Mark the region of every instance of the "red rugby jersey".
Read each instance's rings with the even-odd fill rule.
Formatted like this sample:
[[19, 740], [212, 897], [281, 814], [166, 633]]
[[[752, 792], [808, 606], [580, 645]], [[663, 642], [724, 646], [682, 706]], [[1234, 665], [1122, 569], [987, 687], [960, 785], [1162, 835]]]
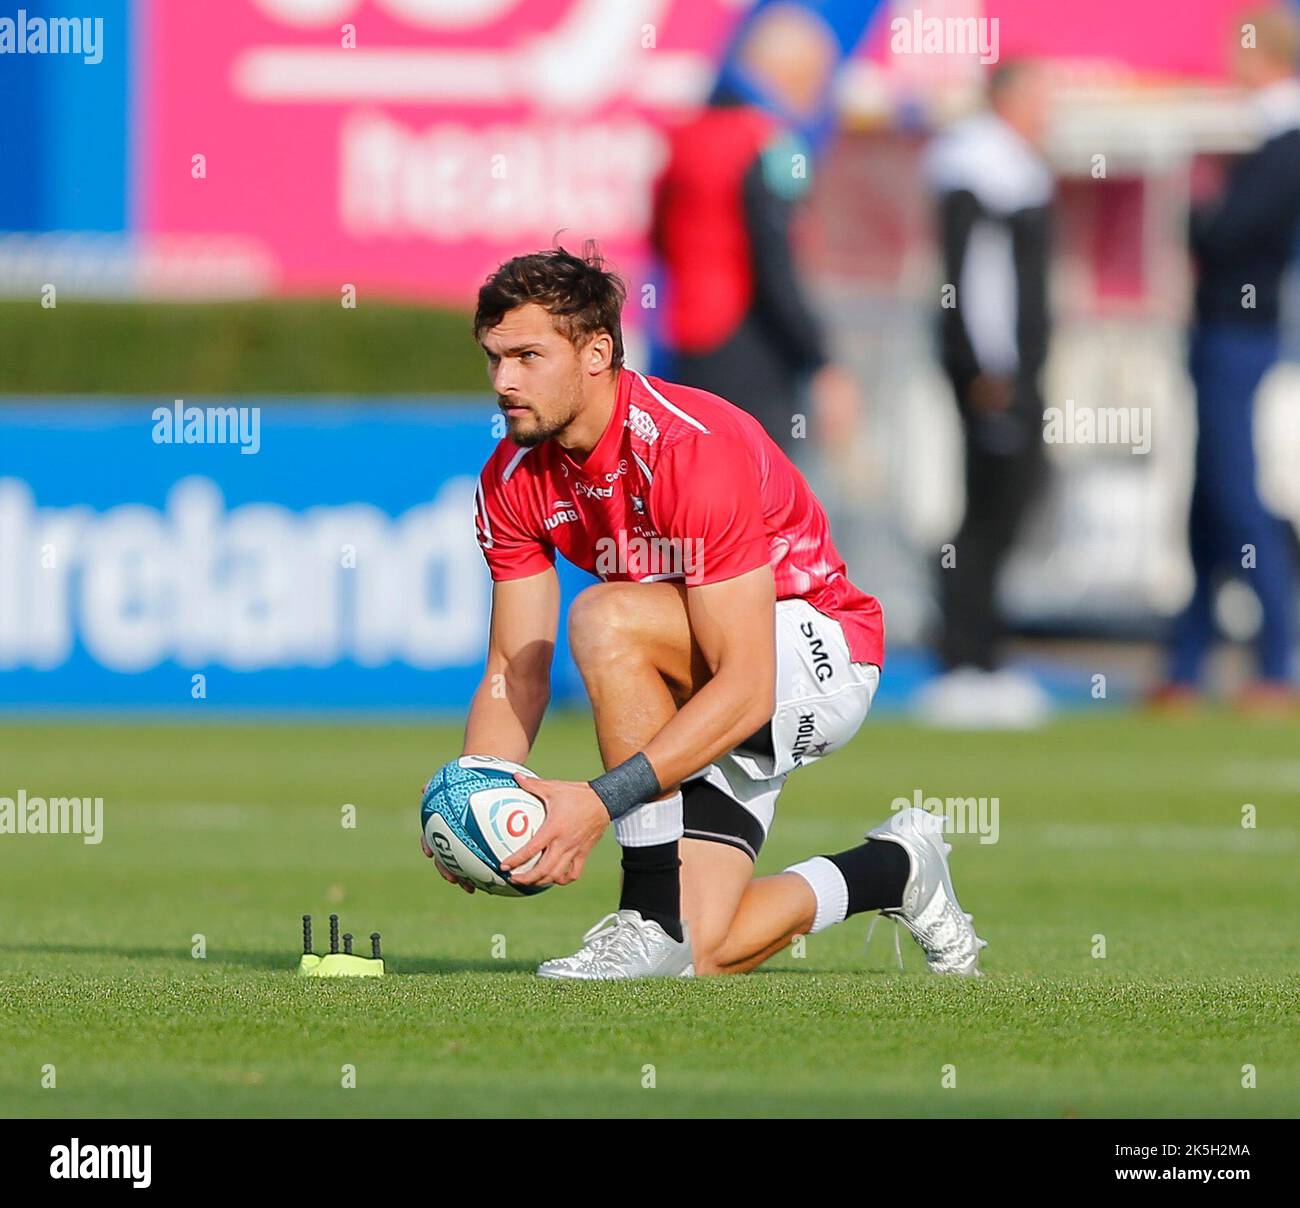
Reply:
[[883, 620], [879, 602], [847, 579], [844, 562], [832, 542], [827, 515], [803, 476], [751, 415], [714, 394], [621, 369], [612, 417], [594, 449], [579, 462], [552, 439], [528, 450], [504, 437], [482, 471], [476, 495], [476, 533], [494, 581], [531, 576], [553, 565], [556, 550], [574, 564], [607, 581], [679, 580], [688, 586], [728, 580], [767, 564], [773, 568], [777, 599], [800, 598], [841, 624], [853, 660], [883, 665]]

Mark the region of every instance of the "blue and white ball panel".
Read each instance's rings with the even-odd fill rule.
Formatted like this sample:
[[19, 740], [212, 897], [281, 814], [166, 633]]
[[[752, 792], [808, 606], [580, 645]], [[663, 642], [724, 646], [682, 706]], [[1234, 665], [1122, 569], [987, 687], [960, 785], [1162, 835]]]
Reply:
[[534, 778], [538, 778], [536, 773], [522, 765], [493, 756], [470, 755], [461, 757], [454, 762], [456, 766], [463, 770], [470, 770], [477, 769], [491, 771], [503, 771], [509, 775], [520, 774]]
[[527, 843], [545, 818], [544, 804], [514, 783], [513, 774], [536, 775], [524, 766], [490, 756], [464, 756], [445, 765], [426, 785], [422, 798], [421, 818], [426, 840], [447, 868], [486, 892], [503, 896], [529, 896], [546, 888], [514, 886], [499, 874], [500, 861]]
[[[541, 801], [513, 785], [479, 790], [472, 795], [464, 828], [480, 849], [491, 854], [498, 863], [526, 844], [544, 821], [545, 811]], [[537, 857], [520, 867], [521, 871], [531, 868], [536, 862]]]

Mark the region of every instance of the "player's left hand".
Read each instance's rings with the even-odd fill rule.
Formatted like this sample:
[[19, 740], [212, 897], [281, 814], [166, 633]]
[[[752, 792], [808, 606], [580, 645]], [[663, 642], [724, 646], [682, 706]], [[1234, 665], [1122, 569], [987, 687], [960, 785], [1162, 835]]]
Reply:
[[[546, 820], [531, 840], [500, 864], [503, 870], [511, 873], [510, 883], [521, 885], [565, 885], [573, 882], [581, 875], [586, 858], [611, 820], [606, 807], [587, 782], [552, 781], [516, 775], [516, 783], [545, 803]], [[525, 872], [512, 872], [541, 852], [541, 857], [534, 867]]]

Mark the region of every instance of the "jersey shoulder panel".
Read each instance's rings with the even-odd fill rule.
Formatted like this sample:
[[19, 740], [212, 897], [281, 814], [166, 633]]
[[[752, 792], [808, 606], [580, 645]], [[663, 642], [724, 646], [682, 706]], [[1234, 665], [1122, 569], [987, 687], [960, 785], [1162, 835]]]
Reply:
[[688, 457], [716, 457], [720, 466], [736, 460], [751, 461], [763, 468], [770, 460], [774, 445], [759, 421], [754, 416], [717, 394], [645, 376], [645, 387], [634, 391], [630, 401], [628, 427], [636, 432], [638, 417], [634, 408], [644, 408], [646, 426], [654, 432], [652, 465], [675, 448]]
[[496, 493], [506, 488], [511, 481], [517, 477], [525, 478], [537, 473], [540, 468], [540, 447], [527, 448], [518, 445], [507, 436], [500, 441], [485, 464], [480, 475], [485, 491]]
[[734, 439], [740, 432], [746, 414], [722, 397], [705, 390], [684, 386], [637, 373], [637, 386], [629, 401], [628, 427], [634, 434], [661, 448], [671, 447], [684, 440], [700, 438], [707, 444], [713, 443], [711, 438]]
[[522, 448], [506, 438], [496, 449], [483, 468], [476, 486], [475, 499], [476, 536], [494, 580], [516, 578], [536, 573], [554, 564], [554, 551], [546, 531], [539, 501], [542, 493], [537, 480], [544, 470], [536, 460], [539, 449]]

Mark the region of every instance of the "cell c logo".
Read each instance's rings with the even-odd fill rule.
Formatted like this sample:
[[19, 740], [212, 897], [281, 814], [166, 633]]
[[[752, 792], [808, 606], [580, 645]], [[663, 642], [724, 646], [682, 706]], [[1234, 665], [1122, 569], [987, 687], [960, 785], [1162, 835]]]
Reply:
[[505, 825], [506, 831], [512, 838], [520, 838], [525, 834], [528, 828], [528, 816], [524, 810], [516, 810], [507, 817]]
[[[412, 25], [428, 27], [468, 27], [493, 21], [518, 4], [519, 0], [376, 0], [377, 6], [385, 10], [394, 18]], [[284, 24], [299, 26], [318, 26], [338, 22], [351, 16], [363, 6], [363, 0], [255, 0], [267, 16]]]

